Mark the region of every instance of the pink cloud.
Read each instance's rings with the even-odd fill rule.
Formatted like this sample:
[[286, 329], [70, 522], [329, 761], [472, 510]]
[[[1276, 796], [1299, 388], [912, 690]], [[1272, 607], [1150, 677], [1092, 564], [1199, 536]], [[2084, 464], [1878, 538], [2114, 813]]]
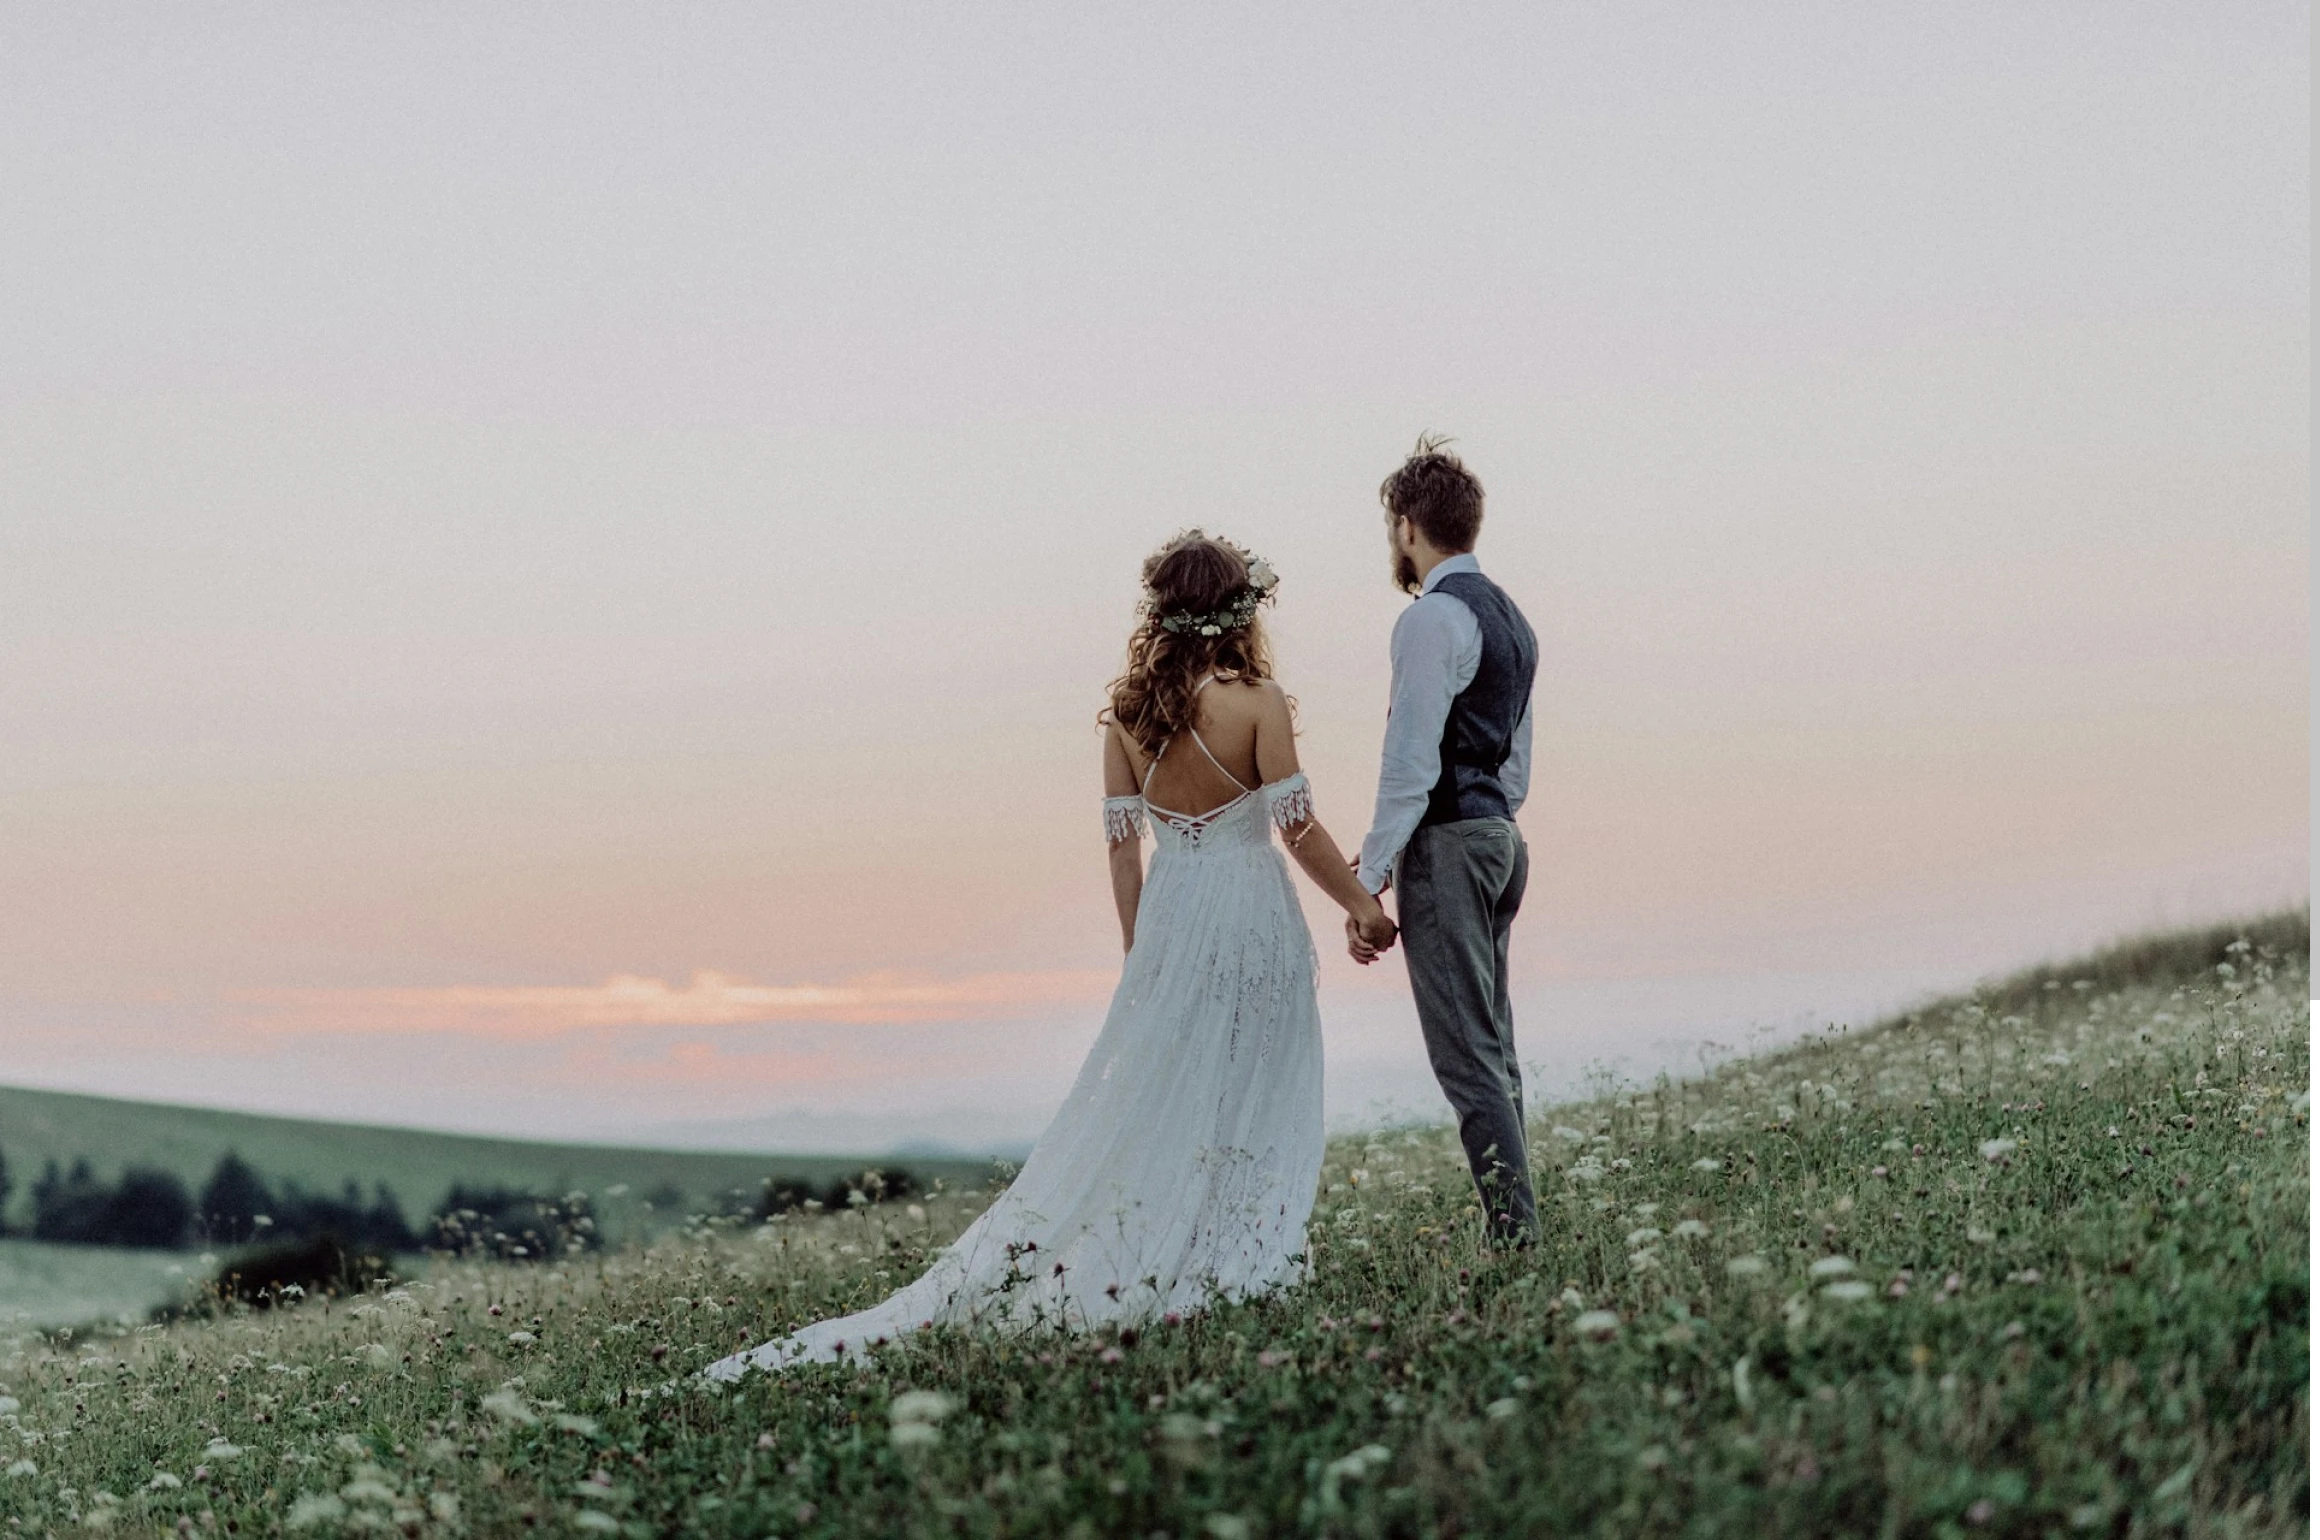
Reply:
[[243, 1025], [274, 1032], [344, 1034], [443, 1032], [528, 1040], [605, 1027], [703, 1027], [778, 1022], [893, 1024], [988, 1020], [1042, 1007], [1101, 1002], [1118, 979], [1111, 970], [983, 973], [946, 979], [894, 972], [872, 973], [838, 984], [767, 985], [704, 969], [683, 984], [623, 973], [586, 987], [464, 985], [429, 988], [262, 989], [232, 995]]

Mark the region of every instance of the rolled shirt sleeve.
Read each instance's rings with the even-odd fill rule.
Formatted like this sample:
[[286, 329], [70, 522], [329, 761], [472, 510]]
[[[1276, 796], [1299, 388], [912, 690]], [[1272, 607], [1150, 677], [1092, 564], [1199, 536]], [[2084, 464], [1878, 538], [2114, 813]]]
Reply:
[[1373, 823], [1361, 847], [1359, 879], [1373, 895], [1387, 886], [1395, 860], [1423, 818], [1441, 769], [1440, 744], [1454, 698], [1471, 682], [1480, 664], [1481, 628], [1465, 605], [1449, 594], [1428, 592], [1411, 605], [1396, 622], [1391, 639], [1392, 688]]

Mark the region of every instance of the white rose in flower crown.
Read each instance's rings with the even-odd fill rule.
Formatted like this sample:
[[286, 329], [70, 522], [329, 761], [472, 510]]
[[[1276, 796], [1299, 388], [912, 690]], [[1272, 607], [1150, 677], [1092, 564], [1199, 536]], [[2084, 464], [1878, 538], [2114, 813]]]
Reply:
[[1248, 570], [1250, 585], [1260, 591], [1270, 590], [1278, 580], [1268, 561], [1260, 558], [1251, 563]]

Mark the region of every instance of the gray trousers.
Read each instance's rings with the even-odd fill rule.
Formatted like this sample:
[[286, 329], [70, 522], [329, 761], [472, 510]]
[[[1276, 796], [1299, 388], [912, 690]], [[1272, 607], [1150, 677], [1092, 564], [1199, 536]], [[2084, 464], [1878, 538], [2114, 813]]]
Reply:
[[1401, 941], [1428, 1057], [1442, 1090], [1453, 1109], [1491, 1234], [1500, 1241], [1525, 1241], [1537, 1232], [1536, 1205], [1527, 1162], [1520, 1068], [1516, 1056], [1508, 981], [1509, 935], [1527, 884], [1527, 847], [1514, 823], [1497, 817], [1421, 826], [1414, 834], [1394, 867]]

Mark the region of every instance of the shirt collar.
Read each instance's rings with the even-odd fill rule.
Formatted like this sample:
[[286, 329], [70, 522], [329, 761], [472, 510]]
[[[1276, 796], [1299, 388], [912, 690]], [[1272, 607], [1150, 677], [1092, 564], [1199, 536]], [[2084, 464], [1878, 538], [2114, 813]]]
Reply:
[[1451, 555], [1435, 566], [1426, 578], [1421, 587], [1420, 596], [1431, 592], [1441, 580], [1451, 575], [1464, 573], [1481, 574], [1478, 562], [1472, 552]]

